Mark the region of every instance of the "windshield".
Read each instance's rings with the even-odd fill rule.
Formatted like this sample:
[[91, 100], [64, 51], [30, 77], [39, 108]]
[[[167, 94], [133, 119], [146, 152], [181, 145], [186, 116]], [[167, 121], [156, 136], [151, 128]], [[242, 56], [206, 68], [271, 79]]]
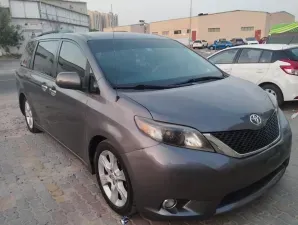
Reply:
[[248, 37], [250, 38], [246, 38], [246, 41], [255, 41], [257, 40], [253, 37]]
[[219, 69], [203, 58], [194, 52], [173, 40], [167, 39], [142, 39], [122, 39], [92, 40], [87, 42], [106, 78], [111, 84], [113, 87], [117, 86], [119, 87], [137, 85], [172, 85], [191, 79], [189, 78], [214, 77], [223, 77], [223, 75]]
[[195, 43], [202, 43], [200, 42], [202, 41], [199, 40], [195, 41]]

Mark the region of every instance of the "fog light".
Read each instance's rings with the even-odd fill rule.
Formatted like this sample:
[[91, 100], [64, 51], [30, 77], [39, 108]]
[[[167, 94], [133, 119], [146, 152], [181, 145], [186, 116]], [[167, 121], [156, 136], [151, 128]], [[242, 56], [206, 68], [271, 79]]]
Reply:
[[174, 199], [168, 199], [164, 200], [164, 201], [162, 205], [163, 208], [166, 209], [171, 209], [175, 207], [177, 203], [178, 202]]

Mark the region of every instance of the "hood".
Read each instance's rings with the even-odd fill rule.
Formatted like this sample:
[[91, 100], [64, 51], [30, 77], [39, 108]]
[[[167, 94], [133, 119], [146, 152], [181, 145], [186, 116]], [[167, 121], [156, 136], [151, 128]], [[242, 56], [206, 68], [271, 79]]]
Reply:
[[262, 119], [264, 125], [274, 111], [274, 107], [267, 93], [253, 83], [230, 76], [226, 79], [171, 89], [136, 92], [123, 92], [121, 93], [147, 108], [151, 114], [154, 120], [192, 127], [202, 132], [210, 132], [249, 129], [258, 129], [260, 128], [250, 122], [250, 114], [258, 114]]

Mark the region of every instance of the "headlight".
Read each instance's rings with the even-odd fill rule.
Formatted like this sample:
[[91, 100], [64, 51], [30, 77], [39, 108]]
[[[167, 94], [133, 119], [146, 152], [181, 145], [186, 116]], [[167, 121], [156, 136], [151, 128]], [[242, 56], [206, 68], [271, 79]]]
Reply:
[[175, 125], [159, 122], [154, 121], [150, 119], [138, 117], [136, 115], [135, 120], [137, 126], [142, 132], [156, 141], [171, 145], [188, 148], [192, 149], [196, 149], [205, 151], [214, 152], [214, 149], [204, 136], [198, 131], [194, 129], [182, 126]]
[[265, 91], [268, 95], [275, 108], [276, 108], [278, 107], [278, 103], [276, 97], [272, 94], [271, 94], [266, 91]]

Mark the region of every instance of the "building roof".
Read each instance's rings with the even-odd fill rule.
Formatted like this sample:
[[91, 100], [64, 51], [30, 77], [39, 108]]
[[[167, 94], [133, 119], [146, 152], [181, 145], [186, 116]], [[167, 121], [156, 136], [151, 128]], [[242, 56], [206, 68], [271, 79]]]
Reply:
[[[280, 11], [271, 13], [263, 11], [246, 10], [230, 10], [232, 11], [228, 11], [213, 13], [207, 13], [200, 16], [197, 15], [192, 17], [192, 18], [203, 17], [213, 15], [229, 13], [240, 12], [245, 12], [262, 13], [270, 14], [277, 13], [286, 13], [291, 15], [293, 16], [295, 16], [285, 11]], [[149, 23], [156, 23], [166, 21], [174, 20], [185, 19], [189, 19], [189, 17], [184, 17], [180, 18], [176, 18], [164, 20], [154, 21]]]

